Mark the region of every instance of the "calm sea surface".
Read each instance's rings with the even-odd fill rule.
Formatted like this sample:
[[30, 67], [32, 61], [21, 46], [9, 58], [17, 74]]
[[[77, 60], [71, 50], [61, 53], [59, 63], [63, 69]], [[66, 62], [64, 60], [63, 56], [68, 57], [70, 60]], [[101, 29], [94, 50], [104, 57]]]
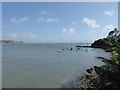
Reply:
[[[103, 63], [95, 58], [98, 56], [109, 57], [109, 53], [106, 53], [104, 50], [100, 49], [84, 48], [80, 48], [78, 52], [77, 50], [76, 52], [77, 48], [72, 49], [74, 50], [69, 50], [65, 48], [74, 47], [77, 45], [84, 45], [86, 44], [72, 43], [43, 43], [41, 44], [21, 44], [13, 45], [11, 44], [2, 46], [3, 52], [2, 51], [3, 72], [2, 76], [3, 82], [2, 81], [3, 88], [53, 88], [60, 87], [60, 86], [68, 81], [72, 80], [74, 78], [78, 75], [81, 75], [85, 70], [86, 69], [92, 67], [90, 66], [98, 65], [102, 65]], [[64, 49], [62, 52], [58, 52], [59, 49]]]

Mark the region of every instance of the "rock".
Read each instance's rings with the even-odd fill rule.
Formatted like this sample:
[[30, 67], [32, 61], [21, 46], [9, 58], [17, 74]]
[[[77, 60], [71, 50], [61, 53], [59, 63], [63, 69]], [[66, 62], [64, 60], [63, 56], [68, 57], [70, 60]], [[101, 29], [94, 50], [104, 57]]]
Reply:
[[114, 49], [110, 48], [106, 50], [106, 52], [110, 52], [115, 51]]
[[88, 69], [86, 71], [91, 74], [92, 74], [92, 73], [94, 69], [92, 68]]
[[95, 72], [99, 75], [105, 75], [104, 69], [100, 68], [102, 67], [94, 66]]
[[91, 79], [95, 77], [94, 75], [86, 75], [85, 79], [86, 78], [87, 79]]
[[97, 59], [106, 59], [103, 57], [97, 57]]
[[76, 46], [77, 47], [86, 47], [91, 48], [91, 46], [78, 46], [80, 45]]

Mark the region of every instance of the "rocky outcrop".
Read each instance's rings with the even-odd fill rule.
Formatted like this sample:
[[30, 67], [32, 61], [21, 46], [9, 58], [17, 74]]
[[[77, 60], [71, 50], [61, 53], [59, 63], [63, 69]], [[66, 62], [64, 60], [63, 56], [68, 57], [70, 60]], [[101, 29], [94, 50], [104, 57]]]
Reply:
[[100, 39], [98, 40], [93, 43], [92, 44], [93, 49], [94, 48], [98, 48], [107, 49], [112, 48], [112, 45], [108, 43], [109, 42], [105, 39]]
[[75, 47], [80, 47], [91, 48], [91, 46], [82, 46], [78, 45]]

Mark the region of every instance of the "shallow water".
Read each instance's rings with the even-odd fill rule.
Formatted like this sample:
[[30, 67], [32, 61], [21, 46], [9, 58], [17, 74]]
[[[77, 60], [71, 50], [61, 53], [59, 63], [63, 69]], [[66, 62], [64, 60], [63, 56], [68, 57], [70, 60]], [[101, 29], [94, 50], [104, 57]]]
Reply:
[[[78, 75], [76, 74], [80, 74], [85, 71], [85, 69], [95, 65], [102, 65], [103, 63], [95, 58], [98, 56], [109, 57], [109, 53], [107, 53], [103, 50], [101, 49], [97, 49], [87, 48], [87, 50], [86, 52], [86, 48], [80, 48], [79, 51], [76, 51], [77, 48], [72, 49], [74, 50], [69, 50], [65, 48], [72, 47], [73, 47], [77, 45], [84, 45], [86, 44], [72, 43], [43, 43], [41, 44], [19, 44], [13, 45], [11, 44], [7, 45], [3, 45], [2, 49], [3, 49], [2, 55], [3, 65], [3, 78], [2, 76], [3, 81], [2, 82], [3, 88], [54, 88], [59, 87], [64, 83], [69, 80], [72, 79]], [[66, 49], [61, 52], [57, 52], [58, 49], [62, 49], [62, 48]]]

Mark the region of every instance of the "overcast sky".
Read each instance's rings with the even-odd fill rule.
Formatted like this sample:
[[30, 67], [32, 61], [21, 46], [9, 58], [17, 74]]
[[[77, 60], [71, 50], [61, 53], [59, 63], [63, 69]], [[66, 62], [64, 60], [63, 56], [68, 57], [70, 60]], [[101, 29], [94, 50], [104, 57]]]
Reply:
[[109, 31], [113, 30], [113, 28], [118, 26], [118, 3], [116, 2], [84, 2], [74, 2], [76, 3], [70, 2], [72, 3], [66, 2], [61, 2], [57, 3], [53, 2], [48, 2], [44, 3], [40, 2], [32, 3], [34, 2], [21, 2], [13, 3], [15, 2], [8, 3], [10, 2], [3, 2], [2, 13], [3, 18], [2, 22], [3, 32], [3, 39], [16, 40], [27, 42], [39, 42], [37, 43], [44, 42], [92, 42], [97, 39], [101, 38], [106, 37]]

